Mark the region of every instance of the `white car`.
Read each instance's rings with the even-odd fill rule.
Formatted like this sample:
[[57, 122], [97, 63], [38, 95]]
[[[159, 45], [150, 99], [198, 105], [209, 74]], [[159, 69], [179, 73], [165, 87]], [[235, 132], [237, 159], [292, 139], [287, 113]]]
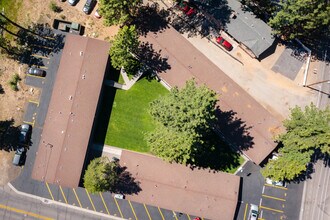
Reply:
[[285, 182], [281, 181], [274, 181], [269, 178], [266, 178], [265, 182], [270, 185], [281, 186], [282, 187], [286, 187], [286, 186]]
[[259, 210], [257, 205], [251, 204], [249, 216], [249, 220], [257, 220], [258, 218]]

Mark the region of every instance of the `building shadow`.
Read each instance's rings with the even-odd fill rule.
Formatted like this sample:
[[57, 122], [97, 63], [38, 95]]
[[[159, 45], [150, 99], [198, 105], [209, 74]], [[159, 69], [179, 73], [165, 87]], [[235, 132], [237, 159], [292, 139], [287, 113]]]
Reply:
[[237, 113], [231, 110], [229, 111], [223, 111], [218, 108], [216, 111], [217, 119], [218, 120], [216, 126], [217, 130], [222, 134], [224, 139], [232, 145], [232, 147], [236, 148], [240, 151], [249, 149], [250, 148], [254, 146], [253, 138], [250, 134], [249, 130], [253, 127], [247, 126], [246, 123], [236, 116]]
[[238, 216], [240, 208], [242, 204], [242, 199], [243, 183], [244, 179], [241, 177], [240, 176], [240, 181], [238, 195], [237, 205], [235, 210], [234, 219], [238, 219]]

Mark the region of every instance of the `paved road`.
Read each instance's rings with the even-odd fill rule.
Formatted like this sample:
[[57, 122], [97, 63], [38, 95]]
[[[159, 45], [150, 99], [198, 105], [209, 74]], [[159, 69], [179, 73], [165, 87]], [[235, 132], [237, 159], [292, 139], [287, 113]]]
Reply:
[[300, 220], [311, 220], [309, 219], [318, 220], [330, 220], [330, 167], [329, 160], [327, 164], [320, 160], [315, 164], [314, 168], [316, 172], [311, 175], [311, 179], [308, 179], [305, 183], [304, 201], [302, 204], [301, 211]]
[[78, 210], [68, 208], [54, 204], [48, 204], [44, 203], [39, 200], [19, 195], [14, 192], [7, 186], [3, 187], [5, 188], [0, 188], [0, 219], [5, 220], [23, 220], [38, 219], [49, 220], [53, 219], [64, 220], [96, 220], [117, 219], [112, 217], [103, 217], [92, 214]]

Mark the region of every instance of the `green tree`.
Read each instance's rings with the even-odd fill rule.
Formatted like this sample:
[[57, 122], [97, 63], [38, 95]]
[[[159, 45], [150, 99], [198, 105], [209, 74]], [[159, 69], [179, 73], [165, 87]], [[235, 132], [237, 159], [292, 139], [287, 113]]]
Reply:
[[330, 5], [329, 1], [323, 0], [318, 1], [310, 0], [287, 0], [281, 2], [281, 10], [270, 20], [269, 24], [273, 29], [275, 34], [283, 35], [287, 39], [292, 39], [298, 37], [306, 37], [313, 36], [326, 30], [330, 24]]
[[99, 11], [101, 15], [102, 15], [104, 20], [104, 24], [108, 26], [116, 24], [122, 24], [127, 22], [131, 20], [133, 16], [136, 12], [138, 8], [142, 3], [142, 0], [100, 0], [99, 5]]
[[270, 0], [241, 0], [242, 4], [247, 6], [252, 9], [253, 13], [257, 15], [258, 17], [263, 18], [267, 20], [275, 11], [276, 9], [276, 5], [272, 3], [274, 2]]
[[121, 29], [120, 29], [118, 33], [111, 42], [111, 46], [110, 51], [111, 61], [114, 68], [119, 69], [123, 66], [126, 71], [126, 72], [133, 75], [139, 66], [139, 61], [135, 58], [133, 54], [136, 54], [138, 50], [139, 46], [139, 41], [137, 32], [135, 26], [125, 26]]
[[88, 191], [92, 193], [108, 191], [109, 190], [115, 186], [119, 179], [118, 168], [117, 163], [113, 162], [109, 162], [108, 158], [104, 157], [100, 157], [95, 159], [90, 162], [84, 175], [84, 186]]
[[177, 87], [173, 88], [167, 96], [157, 99], [150, 104], [150, 112], [157, 123], [157, 128], [152, 132], [146, 135], [147, 142], [152, 152], [165, 160], [170, 162], [174, 161], [179, 163], [186, 164], [192, 161], [191, 155], [203, 150], [205, 143], [203, 139], [206, 136], [212, 131], [212, 126], [216, 119], [215, 114], [215, 108], [217, 100], [216, 93], [208, 88], [204, 85], [197, 87], [195, 81], [191, 80], [186, 82], [185, 87], [179, 90]]
[[286, 129], [286, 133], [282, 134], [277, 137], [277, 141], [281, 142], [283, 146], [279, 151], [279, 156], [277, 160], [270, 160], [263, 170], [262, 172], [265, 177], [269, 177], [275, 180], [292, 180], [307, 169], [307, 163], [311, 161], [311, 156], [316, 150], [320, 150], [324, 154], [330, 154], [330, 109], [321, 110], [312, 104], [305, 107], [303, 112], [300, 107], [296, 107], [291, 110], [290, 118], [284, 121], [284, 125]]

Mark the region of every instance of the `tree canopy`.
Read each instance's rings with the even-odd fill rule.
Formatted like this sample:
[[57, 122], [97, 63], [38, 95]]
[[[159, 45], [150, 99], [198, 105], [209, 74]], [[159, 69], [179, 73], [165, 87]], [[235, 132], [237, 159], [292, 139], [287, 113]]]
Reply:
[[130, 20], [136, 11], [138, 7], [142, 4], [142, 0], [100, 0], [99, 5], [99, 13], [103, 16], [104, 22], [105, 25], [109, 26], [117, 24], [121, 24], [125, 23]]
[[277, 160], [270, 160], [263, 170], [262, 172], [265, 177], [270, 177], [274, 180], [292, 180], [298, 176], [307, 169], [307, 165], [310, 161], [311, 157], [315, 150], [319, 150], [324, 154], [330, 155], [330, 109], [321, 110], [312, 104], [305, 107], [303, 112], [300, 107], [296, 107], [291, 110], [290, 118], [284, 121], [284, 125], [286, 129], [286, 133], [282, 134], [277, 137], [277, 141], [283, 144], [283, 147], [279, 149], [279, 156]]
[[130, 74], [134, 74], [134, 71], [139, 67], [139, 63], [137, 59], [135, 58], [133, 54], [137, 53], [139, 46], [138, 34], [134, 25], [130, 26], [125, 26], [121, 29], [119, 31], [112, 41], [111, 42], [110, 54], [111, 58], [111, 62], [114, 68], [119, 69], [123, 66], [126, 71], [126, 72]]
[[157, 128], [152, 132], [146, 135], [147, 142], [152, 152], [165, 160], [171, 162], [176, 162], [186, 164], [192, 161], [191, 154], [201, 151], [204, 146], [205, 142], [202, 138], [212, 132], [212, 125], [215, 121], [215, 107], [217, 100], [216, 93], [208, 88], [204, 85], [198, 87], [194, 80], [186, 81], [185, 87], [181, 89], [174, 87], [169, 94], [153, 101], [150, 105], [150, 113], [157, 123]]
[[315, 36], [316, 33], [321, 33], [327, 29], [330, 24], [330, 5], [329, 1], [323, 0], [318, 1], [310, 0], [289, 0], [285, 1], [281, 1], [281, 10], [270, 20], [269, 24], [273, 29], [275, 34], [282, 35], [288, 39], [292, 39], [298, 37], [302, 37]]
[[90, 162], [84, 175], [84, 186], [88, 191], [92, 193], [108, 191], [109, 190], [115, 186], [119, 179], [119, 175], [117, 171], [117, 163], [113, 162], [109, 162], [109, 160], [105, 157], [101, 157], [95, 159]]

